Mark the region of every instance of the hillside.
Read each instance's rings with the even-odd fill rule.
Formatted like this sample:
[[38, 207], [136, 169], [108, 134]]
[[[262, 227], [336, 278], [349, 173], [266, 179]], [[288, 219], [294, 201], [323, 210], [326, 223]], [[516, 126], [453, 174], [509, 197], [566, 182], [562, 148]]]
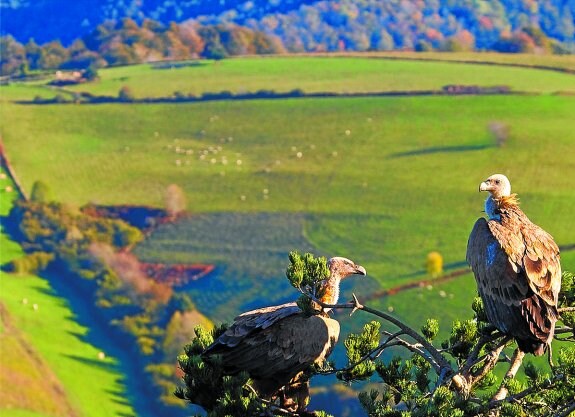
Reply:
[[[147, 18], [157, 20], [164, 24], [192, 20], [213, 24], [235, 23], [278, 36], [290, 51], [382, 50], [438, 47], [446, 42], [465, 48], [477, 49], [513, 48], [518, 44], [496, 45], [500, 39], [511, 38], [511, 34], [526, 28], [534, 28], [568, 49], [573, 47], [575, 4], [558, 0], [548, 1], [527, 1], [501, 0], [485, 2], [439, 0], [434, 2], [417, 2], [413, 1], [391, 2], [345, 0], [329, 1], [282, 0], [268, 1], [196, 1], [176, 2], [164, 0], [154, 0], [142, 2], [101, 2], [85, 0], [71, 4], [61, 0], [51, 0], [40, 2], [11, 1], [1, 3], [3, 17], [1, 34], [10, 34], [24, 43], [31, 38], [42, 44], [59, 38], [65, 45], [89, 33], [104, 21], [131, 18], [139, 22]], [[537, 35], [526, 43], [529, 48], [540, 46]], [[521, 36], [516, 39], [522, 45]]]
[[[6, 106], [6, 114], [13, 123], [3, 126], [4, 141], [25, 185], [29, 188], [41, 171], [62, 200], [84, 205], [88, 201], [161, 205], [166, 184], [179, 183], [190, 197], [189, 209], [195, 212], [239, 211], [244, 212], [278, 211], [283, 212], [305, 211], [315, 216], [304, 232], [318, 248], [330, 253], [358, 248], [356, 256], [373, 257], [369, 270], [377, 277], [401, 276], [419, 271], [426, 252], [436, 248], [445, 253], [447, 263], [461, 262], [467, 231], [481, 207], [481, 196], [475, 196], [473, 184], [490, 171], [522, 172], [515, 182], [535, 219], [547, 219], [547, 226], [561, 244], [571, 243], [565, 224], [572, 190], [561, 174], [568, 169], [573, 133], [568, 121], [573, 111], [573, 98], [557, 96], [470, 97], [307, 99], [189, 104], [66, 106]], [[281, 82], [263, 79], [250, 88], [294, 86], [300, 74], [290, 70], [291, 60], [263, 60], [225, 62], [221, 68], [242, 79], [242, 74], [270, 73], [283, 66]], [[163, 72], [131, 66], [122, 77], [124, 84], [149, 85], [152, 94], [171, 93], [173, 82], [164, 83]], [[573, 75], [511, 68], [518, 82], [535, 89], [542, 76], [558, 76], [556, 88], [569, 88]], [[195, 68], [170, 71], [182, 83], [204, 89], [220, 78], [219, 70], [202, 73], [202, 77], [189, 79]], [[414, 63], [414, 73], [404, 81], [415, 88], [443, 77], [443, 70], [429, 71], [428, 63]], [[496, 148], [487, 126], [495, 120], [508, 124], [512, 134], [506, 147]], [[478, 83], [498, 83], [501, 79], [500, 68], [478, 67]], [[331, 89], [357, 89], [343, 75], [335, 65]], [[553, 184], [553, 198], [537, 198], [546, 192], [539, 176], [543, 170]], [[463, 80], [466, 65], [453, 64], [453, 83]], [[541, 167], [530, 162], [534, 152], [544, 154], [550, 163]], [[356, 68], [384, 65], [404, 65], [359, 59]], [[101, 88], [119, 76], [111, 75], [121, 69], [110, 69], [110, 79], [103, 70]], [[449, 178], [454, 170], [466, 172], [466, 178]], [[338, 231], [347, 222], [356, 226], [343, 234]], [[394, 177], [381, 176], [381, 168], [394, 173]], [[426, 72], [426, 78], [418, 77], [416, 65]], [[425, 216], [426, 207], [434, 207], [433, 217]], [[540, 84], [543, 92], [553, 83], [549, 82]], [[264, 200], [262, 190], [269, 189], [269, 198]], [[337, 244], [329, 237], [335, 234], [340, 237]], [[457, 117], [453, 117], [453, 105], [458, 107]], [[414, 247], [408, 244], [413, 239], [419, 243]], [[552, 135], [553, 141], [539, 139]], [[370, 230], [367, 241], [363, 230]], [[460, 209], [449, 210], [453, 203]]]
[[[190, 216], [157, 228], [133, 251], [145, 261], [172, 263], [209, 262], [217, 264], [214, 274], [185, 287], [200, 311], [214, 320], [228, 321], [240, 311], [293, 298], [297, 295], [283, 277], [289, 249], [310, 250], [318, 254], [347, 256], [365, 266], [369, 274], [364, 281], [348, 282], [341, 292], [347, 299], [353, 290], [362, 300], [377, 291], [427, 278], [424, 266], [426, 254], [435, 249], [443, 255], [447, 272], [464, 269], [465, 244], [474, 220], [481, 215], [484, 196], [477, 192], [478, 183], [494, 171], [508, 174], [528, 216], [551, 233], [560, 245], [574, 244], [572, 210], [575, 199], [571, 177], [575, 138], [571, 120], [575, 110], [573, 74], [549, 70], [459, 63], [353, 58], [274, 57], [207, 61], [160, 70], [148, 64], [99, 70], [101, 81], [62, 89], [45, 86], [45, 80], [0, 86], [3, 114], [0, 129], [7, 152], [26, 190], [39, 178], [49, 184], [57, 199], [74, 208], [87, 203], [148, 205], [162, 207], [166, 186], [177, 183], [186, 192]], [[440, 88], [446, 84], [489, 86], [503, 84], [512, 87], [511, 94], [384, 97], [343, 97], [233, 100], [229, 99], [193, 103], [19, 104], [15, 101], [60, 94], [70, 97], [75, 93], [116, 94], [121, 86], [128, 86], [136, 97], [169, 97], [176, 91], [198, 94], [221, 91], [287, 90], [346, 92], [368, 92]], [[415, 326], [429, 316], [438, 316], [444, 333], [453, 319], [471, 316], [469, 304], [476, 291], [472, 276], [467, 273], [454, 280], [414, 289], [368, 303], [392, 312]], [[502, 56], [460, 55], [461, 60], [491, 60], [524, 64], [534, 61], [528, 56]], [[344, 333], [358, 329], [365, 317], [340, 314]], [[575, 270], [575, 251], [565, 251], [562, 257], [564, 269]], [[505, 127], [509, 134], [498, 147], [493, 124]], [[572, 66], [569, 60], [558, 60], [548, 65]], [[440, 55], [425, 55], [432, 59], [445, 59]], [[341, 362], [341, 348], [334, 357]]]
[[[125, 401], [127, 390], [125, 376], [130, 368], [120, 364], [109, 343], [102, 338], [93, 322], [83, 323], [66, 298], [56, 292], [46, 279], [31, 275], [13, 275], [0, 270], [0, 388], [0, 414], [5, 417], [33, 416], [38, 417], [98, 417], [103, 412], [109, 415], [133, 415], [134, 409], [133, 404], [143, 404], [137, 400], [131, 404]], [[0, 229], [0, 261], [3, 265], [10, 260], [23, 256], [23, 250]], [[2, 168], [0, 179], [1, 193], [0, 216], [6, 216], [16, 195], [14, 191], [7, 192], [7, 187], [15, 187]], [[91, 380], [90, 384], [78, 383], [78, 376]], [[141, 405], [138, 410], [140, 415], [146, 415]]]

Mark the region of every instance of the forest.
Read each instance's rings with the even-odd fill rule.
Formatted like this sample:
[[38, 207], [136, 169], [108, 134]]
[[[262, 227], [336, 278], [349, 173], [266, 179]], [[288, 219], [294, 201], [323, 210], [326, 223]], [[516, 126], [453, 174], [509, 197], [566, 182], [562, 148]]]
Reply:
[[[194, 58], [222, 59], [229, 56], [294, 52], [373, 51], [493, 51], [511, 53], [573, 53], [575, 46], [575, 2], [550, 1], [540, 2], [534, 0], [481, 2], [440, 0], [434, 1], [394, 1], [390, 2], [338, 0], [302, 4], [308, 2], [274, 2], [269, 7], [258, 7], [257, 2], [248, 2], [231, 9], [209, 13], [209, 7], [196, 10], [196, 15], [192, 14], [193, 7], [169, 3], [154, 10], [139, 9], [134, 5], [124, 8], [118, 5], [103, 16], [88, 21], [100, 20], [96, 26], [85, 25], [77, 32], [63, 31], [49, 38], [37, 28], [23, 33], [20, 26], [13, 26], [19, 14], [30, 9], [23, 6], [3, 7], [4, 16], [15, 15], [10, 23], [2, 25], [0, 75], [26, 75], [30, 70], [47, 69], [81, 69], [166, 60], [180, 60]], [[50, 15], [51, 19], [64, 19], [67, 15], [60, 13]], [[28, 21], [22, 26], [28, 28], [34, 23]], [[180, 9], [169, 13], [172, 7]]]

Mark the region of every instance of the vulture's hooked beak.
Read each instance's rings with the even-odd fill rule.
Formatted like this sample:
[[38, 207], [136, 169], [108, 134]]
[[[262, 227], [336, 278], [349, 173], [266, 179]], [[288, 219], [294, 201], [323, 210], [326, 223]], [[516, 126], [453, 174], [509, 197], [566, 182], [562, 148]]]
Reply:
[[366, 270], [363, 266], [359, 265], [356, 265], [356, 274], [365, 276], [366, 275]]
[[492, 189], [492, 187], [486, 182], [482, 182], [479, 187], [479, 192], [484, 191], [491, 191]]

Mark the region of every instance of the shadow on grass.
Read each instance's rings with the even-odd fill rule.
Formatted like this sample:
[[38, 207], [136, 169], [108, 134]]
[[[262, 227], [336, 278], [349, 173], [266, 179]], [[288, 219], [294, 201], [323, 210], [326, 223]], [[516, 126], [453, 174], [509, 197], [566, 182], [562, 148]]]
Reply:
[[[108, 361], [103, 360], [86, 358], [81, 356], [76, 355], [64, 354], [63, 356], [82, 363], [92, 367], [96, 367], [112, 372], [116, 372], [121, 371], [117, 364], [111, 363]], [[84, 336], [73, 332], [69, 332], [74, 336], [83, 341]], [[119, 397], [123, 397], [123, 394], [119, 392], [115, 392]], [[129, 404], [126, 400], [126, 405], [130, 405]]]
[[429, 154], [462, 152], [477, 151], [494, 147], [497, 145], [489, 144], [484, 144], [480, 145], [468, 145], [446, 146], [441, 146], [418, 149], [410, 151], [394, 153], [387, 157], [391, 159], [396, 158], [423, 155]]
[[209, 65], [208, 63], [204, 62], [197, 61], [183, 62], [172, 62], [168, 61], [166, 62], [162, 62], [154, 63], [150, 64], [150, 67], [155, 70], [167, 70], [183, 68], [188, 67], [201, 67]]
[[[116, 390], [110, 390], [112, 389], [104, 391], [111, 395], [112, 395], [115, 403], [125, 406], [129, 406], [130, 404], [127, 400], [123, 398], [122, 394], [124, 394], [120, 391]], [[128, 415], [130, 414], [125, 414]]]
[[[443, 268], [445, 273], [451, 272], [452, 271], [458, 269], [468, 268], [468, 265], [466, 261], [460, 261], [444, 264]], [[424, 269], [419, 270], [405, 274], [399, 275], [396, 277], [402, 279], [407, 278], [411, 278], [420, 277], [423, 279], [428, 278], [428, 272]]]
[[46, 294], [58, 297], [68, 306], [74, 314], [66, 319], [88, 328], [87, 334], [82, 334], [71, 332], [75, 337], [100, 349], [108, 356], [116, 360], [116, 364], [103, 363], [95, 359], [83, 358], [78, 356], [64, 354], [62, 355], [92, 366], [96, 366], [121, 374], [117, 381], [124, 388], [120, 391], [106, 390], [114, 395], [113, 401], [119, 404], [131, 405], [137, 417], [153, 417], [167, 415], [178, 417], [186, 415], [185, 410], [174, 407], [163, 406], [156, 399], [157, 393], [149, 390], [150, 384], [142, 366], [133, 355], [130, 349], [130, 341], [119, 339], [117, 333], [111, 330], [110, 326], [91, 303], [86, 301], [80, 290], [72, 286], [62, 274], [52, 274], [43, 276], [51, 283], [51, 289], [38, 288], [38, 290]]

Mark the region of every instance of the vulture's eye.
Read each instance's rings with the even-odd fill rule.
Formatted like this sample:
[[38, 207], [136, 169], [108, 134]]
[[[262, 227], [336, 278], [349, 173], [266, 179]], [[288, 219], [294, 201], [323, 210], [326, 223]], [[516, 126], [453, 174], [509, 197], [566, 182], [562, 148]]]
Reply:
[[500, 180], [497, 180], [495, 181], [497, 185], [498, 184], [500, 183]]

